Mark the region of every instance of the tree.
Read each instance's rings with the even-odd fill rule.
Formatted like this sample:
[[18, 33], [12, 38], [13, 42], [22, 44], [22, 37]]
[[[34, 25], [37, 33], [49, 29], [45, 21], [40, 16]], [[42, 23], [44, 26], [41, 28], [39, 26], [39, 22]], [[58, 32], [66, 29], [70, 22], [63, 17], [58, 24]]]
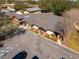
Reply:
[[18, 29], [18, 25], [16, 23], [14, 26], [14, 24], [9, 17], [5, 15], [2, 13], [0, 13], [0, 41], [2, 41], [6, 39], [5, 37], [9, 34], [7, 33], [11, 33], [11, 35], [13, 30], [17, 30]]
[[65, 10], [69, 10], [72, 6], [71, 5], [72, 3], [70, 1], [66, 0], [39, 0], [39, 7], [45, 10], [49, 11], [53, 11], [56, 15], [60, 15], [61, 16], [64, 11], [65, 13]]
[[[78, 27], [79, 29], [79, 9], [72, 9], [68, 11], [67, 11], [63, 14], [63, 18], [56, 24], [55, 29], [55, 30], [60, 32], [63, 33], [64, 37], [66, 40], [70, 38], [72, 37], [70, 36], [74, 35], [71, 33], [78, 31], [79, 31]], [[75, 34], [75, 36], [76, 36], [76, 35]]]
[[5, 1], [4, 0], [0, 0], [0, 5], [4, 3]]
[[19, 10], [29, 7], [25, 2], [16, 2], [14, 8], [17, 10]]
[[37, 4], [39, 2], [31, 0], [30, 0], [26, 1], [30, 4]]
[[49, 6], [50, 5], [52, 4], [48, 1], [50, 0], [39, 0], [39, 7], [45, 10], [50, 11], [51, 11], [51, 10]]
[[2, 25], [10, 24], [11, 20], [10, 19], [7, 15], [5, 15], [2, 13], [0, 13], [0, 27], [4, 26]]

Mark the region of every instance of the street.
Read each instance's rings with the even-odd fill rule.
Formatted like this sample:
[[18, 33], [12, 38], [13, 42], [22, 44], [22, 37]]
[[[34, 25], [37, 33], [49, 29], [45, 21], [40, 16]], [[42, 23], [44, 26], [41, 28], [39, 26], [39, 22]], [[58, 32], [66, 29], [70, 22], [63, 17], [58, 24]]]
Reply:
[[78, 56], [79, 58], [79, 54], [74, 53], [74, 52], [67, 49], [57, 44], [46, 39], [41, 37], [38, 35], [28, 31], [26, 31], [26, 33], [22, 35], [13, 37], [12, 39], [8, 39], [5, 43], [4, 47], [11, 46], [15, 46], [15, 47], [12, 51], [8, 52], [6, 56], [4, 56], [4, 59], [12, 59], [13, 56], [17, 54], [17, 53], [23, 51], [24, 49], [27, 53], [27, 58], [25, 59], [30, 59], [35, 55], [36, 55], [40, 58], [38, 59], [61, 59], [63, 57], [66, 59], [79, 59]]

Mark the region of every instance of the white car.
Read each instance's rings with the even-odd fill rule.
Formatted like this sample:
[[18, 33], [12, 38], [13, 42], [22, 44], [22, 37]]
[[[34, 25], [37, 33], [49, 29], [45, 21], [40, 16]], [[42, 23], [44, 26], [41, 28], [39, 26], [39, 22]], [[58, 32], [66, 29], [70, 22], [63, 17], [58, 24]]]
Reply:
[[7, 10], [14, 12], [15, 10], [15, 9], [8, 7], [7, 6]]
[[4, 9], [0, 11], [3, 13], [8, 13], [9, 11]]
[[15, 13], [21, 15], [23, 14], [19, 11], [18, 11]]

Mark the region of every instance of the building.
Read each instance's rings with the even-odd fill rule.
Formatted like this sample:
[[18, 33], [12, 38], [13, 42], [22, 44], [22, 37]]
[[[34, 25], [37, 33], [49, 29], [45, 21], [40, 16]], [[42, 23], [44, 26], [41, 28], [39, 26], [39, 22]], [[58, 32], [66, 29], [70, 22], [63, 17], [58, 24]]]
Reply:
[[[40, 34], [45, 36], [45, 33], [47, 30], [48, 32], [51, 32], [51, 35], [46, 34], [48, 36], [51, 38], [53, 34], [53, 33], [56, 35], [56, 37], [62, 33], [60, 30], [60, 29], [58, 29], [58, 27], [55, 26], [58, 25], [58, 23], [59, 21], [62, 20], [62, 17], [54, 15], [54, 13], [50, 12], [50, 13], [41, 13], [41, 14], [28, 14], [28, 17], [26, 17], [25, 15], [17, 15], [17, 14], [13, 14], [14, 15], [19, 19], [22, 19], [23, 21], [27, 21], [30, 25], [33, 25], [34, 24], [35, 26], [33, 26], [34, 31], [36, 31], [37, 32], [37, 30], [38, 30]], [[38, 28], [43, 29], [46, 31], [40, 30], [40, 31], [38, 29], [35, 29], [36, 26], [38, 26]], [[12, 16], [12, 14], [10, 16]], [[62, 27], [61, 30], [62, 30]], [[50, 31], [50, 30], [52, 30]], [[41, 27], [41, 28], [40, 27]], [[51, 31], [52, 31], [52, 32]]]
[[56, 26], [59, 21], [60, 21], [62, 17], [54, 15], [51, 11], [51, 13], [47, 13], [35, 14], [28, 14], [29, 17], [22, 19], [25, 21], [26, 21], [32, 25], [33, 24], [38, 25], [36, 26], [41, 27], [45, 29], [45, 30], [50, 29], [48, 30], [54, 31], [60, 33], [62, 32], [58, 30], [56, 30]]
[[41, 11], [41, 9], [37, 7], [34, 7], [30, 8], [25, 9], [29, 12], [36, 12]]

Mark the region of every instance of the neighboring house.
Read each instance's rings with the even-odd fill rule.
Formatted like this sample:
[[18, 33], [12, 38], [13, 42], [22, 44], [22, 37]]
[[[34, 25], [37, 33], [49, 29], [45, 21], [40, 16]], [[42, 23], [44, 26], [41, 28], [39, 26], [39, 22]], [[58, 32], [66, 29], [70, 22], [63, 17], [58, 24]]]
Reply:
[[29, 12], [36, 12], [41, 11], [41, 9], [37, 7], [34, 7], [30, 8], [25, 9]]

